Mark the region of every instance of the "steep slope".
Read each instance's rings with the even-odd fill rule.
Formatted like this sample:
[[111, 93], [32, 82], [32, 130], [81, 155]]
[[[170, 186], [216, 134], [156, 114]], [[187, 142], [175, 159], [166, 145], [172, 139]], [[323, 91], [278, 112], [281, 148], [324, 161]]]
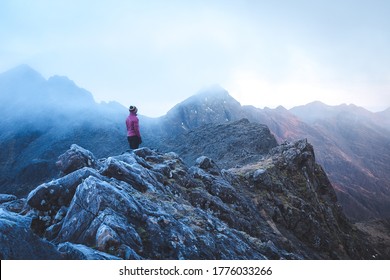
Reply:
[[162, 117], [162, 122], [168, 127], [170, 127], [169, 132], [171, 134], [176, 134], [196, 128], [209, 123], [221, 123], [241, 119], [242, 117], [240, 103], [230, 96], [226, 90], [220, 87], [217, 86], [201, 91], [187, 99], [181, 103], [173, 107], [166, 115]]
[[277, 142], [267, 126], [256, 123], [251, 123], [246, 118], [235, 122], [226, 122], [219, 124], [214, 124], [210, 123], [193, 130], [178, 135], [173, 141], [169, 139], [162, 141], [165, 145], [159, 145], [165, 150], [174, 150], [180, 155], [188, 166], [192, 166], [200, 155], [204, 155], [212, 158], [219, 165], [224, 168], [230, 168], [260, 160], [273, 148], [277, 146]]
[[[229, 170], [220, 170], [213, 160], [205, 156], [198, 158], [195, 165], [188, 168], [175, 153], [158, 153], [144, 147], [133, 152], [98, 160], [92, 153], [76, 145], [59, 157], [58, 165], [64, 173], [63, 177], [38, 186], [24, 199], [6, 197], [0, 203], [0, 210], [7, 214], [0, 217], [1, 236], [15, 236], [19, 230], [32, 237], [32, 243], [17, 239], [11, 244], [1, 237], [2, 259], [22, 259], [31, 258], [30, 252], [40, 245], [41, 253], [33, 258], [94, 259], [355, 259], [386, 258], [383, 248], [373, 248], [362, 233], [349, 223], [342, 212], [333, 189], [321, 167], [316, 164], [312, 146], [304, 140], [275, 147], [261, 161]], [[19, 227], [9, 227], [14, 221], [21, 221]], [[13, 251], [10, 246], [19, 249]]]
[[287, 140], [296, 140], [301, 138], [306, 134], [314, 134], [317, 132], [311, 128], [311, 127], [291, 113], [291, 112], [281, 106], [274, 109], [266, 108], [262, 109], [256, 108], [252, 106], [243, 106], [242, 109], [243, 113], [250, 121], [254, 122], [258, 122], [267, 125], [275, 136], [279, 143], [283, 142]]
[[390, 108], [388, 108], [388, 109], [381, 112], [376, 113], [376, 114], [381, 120], [382, 121], [378, 124], [384, 127], [385, 129], [390, 130]]
[[[338, 196], [349, 218], [356, 220], [363, 220], [389, 217], [390, 193], [389, 157], [390, 133], [386, 128], [385, 114], [372, 113], [364, 109], [352, 105], [330, 106], [317, 102], [288, 111], [282, 107], [274, 109], [260, 109], [250, 106], [242, 106], [224, 91], [220, 90], [216, 92], [203, 92], [175, 106], [174, 110], [166, 118], [162, 118], [158, 126], [160, 131], [164, 131], [158, 138], [148, 144], [152, 147], [165, 151], [172, 150], [178, 152], [185, 160], [189, 159], [193, 160], [197, 156], [191, 155], [191, 151], [203, 151], [210, 150], [212, 155], [228, 151], [231, 147], [213, 145], [215, 138], [211, 133], [207, 133], [207, 127], [201, 128], [205, 123], [220, 124], [236, 121], [243, 117], [255, 123], [266, 124], [279, 143], [306, 138], [316, 147], [316, 152], [319, 163], [323, 165], [337, 191]], [[241, 137], [240, 130], [235, 130], [232, 135], [225, 135], [218, 138]], [[241, 142], [234, 148], [239, 149], [241, 145], [244, 150], [251, 144], [245, 145], [245, 135]], [[229, 160], [225, 158], [224, 162], [219, 162], [223, 168]], [[187, 143], [191, 145], [192, 149], [186, 149]], [[199, 115], [199, 120], [194, 116]]]
[[317, 101], [304, 105], [298, 106], [290, 109], [291, 114], [292, 113], [300, 119], [310, 124], [316, 123], [317, 121], [331, 119], [336, 119], [344, 115], [348, 115], [350, 118], [356, 122], [361, 122], [367, 125], [376, 127], [385, 128], [389, 129], [388, 123], [388, 119], [390, 108], [384, 111], [375, 113], [369, 111], [361, 107], [357, 106], [353, 104], [347, 105], [348, 104], [343, 104], [336, 106], [330, 106], [318, 101]]
[[385, 124], [377, 114], [352, 105], [330, 106], [317, 102], [312, 104], [291, 109], [295, 114], [305, 121], [310, 122], [312, 127], [319, 132], [317, 135], [307, 134], [307, 138], [318, 148], [317, 155], [338, 191], [338, 196], [348, 216], [357, 220], [377, 218], [381, 217], [385, 218], [390, 216], [390, 191], [389, 187], [390, 183], [389, 165], [390, 155], [390, 132], [384, 128]]

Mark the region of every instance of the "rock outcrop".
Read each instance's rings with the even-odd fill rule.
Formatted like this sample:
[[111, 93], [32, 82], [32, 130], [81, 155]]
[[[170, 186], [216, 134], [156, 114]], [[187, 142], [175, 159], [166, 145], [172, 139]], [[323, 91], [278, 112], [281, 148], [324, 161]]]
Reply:
[[2, 251], [1, 259], [356, 259], [385, 258], [381, 251], [371, 246], [361, 233], [348, 222], [338, 204], [334, 190], [322, 168], [316, 163], [313, 148], [306, 140], [275, 146], [257, 162], [229, 169], [220, 169], [212, 158], [200, 156], [192, 167], [188, 167], [176, 153], [161, 153], [145, 148], [98, 160], [88, 151], [76, 145], [59, 157], [58, 166], [63, 168], [64, 177], [39, 185], [23, 201], [13, 197], [1, 196], [0, 240]]
[[7, 259], [27, 259], [31, 260], [40, 259], [62, 259], [61, 255], [54, 245], [40, 238], [32, 232], [30, 226], [32, 217], [27, 216], [23, 216], [1, 209], [0, 210], [0, 259], [4, 260]]
[[173, 138], [169, 137], [162, 140], [159, 146], [164, 150], [177, 152], [187, 165], [190, 166], [194, 164], [199, 155], [204, 155], [211, 158], [221, 167], [226, 169], [259, 161], [263, 159], [265, 154], [266, 156], [270, 150], [278, 145], [274, 136], [266, 125], [256, 123], [252, 123], [247, 119], [242, 119], [237, 121], [218, 124], [213, 124], [209, 123], [198, 128], [178, 135]]

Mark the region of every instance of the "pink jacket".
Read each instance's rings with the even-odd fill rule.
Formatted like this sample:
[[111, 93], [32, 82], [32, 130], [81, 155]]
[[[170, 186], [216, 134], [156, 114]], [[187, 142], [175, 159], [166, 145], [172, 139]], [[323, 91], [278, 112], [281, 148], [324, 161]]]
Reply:
[[137, 113], [130, 113], [126, 120], [127, 134], [127, 136], [137, 136], [141, 137], [139, 127], [139, 120], [136, 114]]

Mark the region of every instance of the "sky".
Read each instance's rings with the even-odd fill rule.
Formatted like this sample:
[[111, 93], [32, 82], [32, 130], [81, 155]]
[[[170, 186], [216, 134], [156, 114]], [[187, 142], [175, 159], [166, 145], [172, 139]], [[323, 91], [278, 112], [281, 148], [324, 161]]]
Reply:
[[283, 106], [289, 108], [318, 100], [330, 105], [353, 104], [364, 107], [372, 111], [382, 111], [390, 106], [390, 1], [370, 0], [245, 0], [176, 1], [172, 0], [112, 0], [108, 1], [72, 0], [61, 1], [45, 0], [0, 0], [0, 73], [22, 64], [28, 64], [47, 78], [54, 75], [66, 76], [79, 86], [91, 92], [96, 101], [116, 101], [126, 106], [137, 105], [140, 114], [155, 117], [163, 115], [173, 106], [194, 94], [213, 85], [219, 85], [224, 88], [243, 105], [253, 105], [258, 108]]

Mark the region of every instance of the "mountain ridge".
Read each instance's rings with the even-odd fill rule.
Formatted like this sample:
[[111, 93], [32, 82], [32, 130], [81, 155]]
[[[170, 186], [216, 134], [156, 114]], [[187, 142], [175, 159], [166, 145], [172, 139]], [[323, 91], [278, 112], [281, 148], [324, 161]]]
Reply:
[[[259, 109], [252, 106], [243, 106], [220, 87], [202, 90], [195, 95], [174, 106], [166, 115], [159, 118], [150, 118], [140, 115], [144, 146], [168, 152], [177, 150], [184, 154], [184, 160], [188, 159], [191, 164], [198, 155], [192, 154], [183, 144], [186, 140], [181, 135], [196, 135], [205, 126], [214, 123], [220, 124], [238, 121], [246, 117], [251, 123], [265, 124], [279, 143], [306, 138], [315, 146], [317, 159], [324, 167], [336, 189], [340, 200], [343, 204], [348, 217], [357, 220], [379, 218], [386, 218], [389, 214], [388, 204], [389, 195], [385, 185], [389, 183], [388, 167], [386, 153], [389, 149], [388, 133], [382, 129], [388, 127], [387, 111], [367, 114], [356, 119], [353, 114], [341, 114], [337, 117], [320, 119], [313, 124], [303, 121], [284, 107]], [[8, 115], [10, 111], [2, 110], [0, 124], [5, 132], [0, 139], [5, 148], [0, 156], [1, 168], [0, 191], [23, 195], [44, 181], [58, 176], [55, 166], [56, 156], [76, 141], [100, 157], [125, 151], [127, 146], [124, 124], [128, 109], [117, 103], [100, 103], [90, 100], [90, 106], [86, 109], [79, 107], [76, 111], [68, 112], [56, 104], [49, 109], [26, 115], [26, 110], [18, 110]], [[72, 88], [69, 92], [61, 85], [57, 90], [54, 86], [51, 91], [74, 94], [89, 98], [85, 91], [66, 78], [55, 77], [51, 81], [59, 80]], [[17, 70], [6, 72], [11, 76], [18, 72], [31, 74], [35, 85], [40, 84], [46, 91], [48, 81], [28, 66], [23, 66]], [[205, 152], [209, 141], [213, 139], [213, 134], [193, 144], [193, 149]], [[40, 87], [30, 87], [28, 92], [23, 92], [26, 88], [13, 84], [23, 94], [39, 93]], [[23, 126], [16, 127], [11, 115], [22, 119]], [[0, 87], [7, 83], [1, 73], [0, 78]], [[224, 147], [215, 146], [215, 152], [223, 153]], [[35, 173], [37, 180], [28, 179], [30, 175]], [[251, 143], [245, 144], [244, 138], [240, 145], [247, 145], [249, 151]], [[383, 125], [376, 124], [377, 120], [385, 120]], [[36, 172], [43, 169], [49, 172]], [[350, 107], [342, 106], [344, 110]], [[235, 137], [234, 133], [228, 137]]]
[[146, 148], [141, 148], [129, 153], [98, 159], [89, 151], [73, 144], [64, 154], [59, 156], [58, 165], [63, 174], [60, 178], [40, 185], [29, 193], [26, 199], [0, 195], [0, 232], [9, 239], [0, 239], [1, 259], [135, 259], [224, 259], [360, 259], [387, 258], [388, 250], [371, 242], [364, 234], [347, 220], [338, 204], [334, 191], [321, 167], [315, 163], [313, 148], [305, 139], [292, 143], [284, 143], [273, 148], [258, 163], [223, 171], [210, 158], [203, 156], [197, 159], [195, 166], [187, 167], [176, 153], [159, 153]]
[[[132, 152], [126, 152], [127, 144], [124, 123], [128, 110], [117, 103], [94, 103], [88, 109], [66, 112], [57, 106], [28, 116], [30, 121], [22, 126], [16, 126], [1, 120], [0, 125], [4, 133], [0, 137], [3, 150], [0, 155], [0, 194], [0, 211], [0, 232], [8, 239], [0, 239], [2, 259], [373, 259], [388, 259], [390, 251], [388, 223], [376, 220], [387, 216], [389, 193], [385, 184], [388, 179], [388, 132], [365, 118], [354, 118], [353, 114], [341, 114], [334, 123], [332, 117], [317, 121], [312, 126], [281, 106], [276, 109], [259, 109], [252, 106], [243, 106], [225, 91], [217, 88], [217, 94], [205, 92], [176, 105], [169, 115], [156, 119], [140, 116], [143, 147]], [[84, 91], [66, 79], [61, 81], [76, 91], [69, 93], [84, 96]], [[5, 84], [0, 74], [0, 86]], [[60, 85], [58, 91], [67, 94]], [[355, 226], [350, 219], [360, 221]], [[47, 79], [41, 85], [46, 88]]]
[[[390, 201], [390, 192], [387, 187], [390, 183], [390, 178], [387, 174], [389, 158], [386, 151], [390, 150], [390, 130], [387, 130], [386, 119], [357, 106], [351, 105], [329, 106], [319, 102], [307, 106], [315, 105], [320, 112], [326, 110], [330, 112], [317, 116], [315, 121], [306, 121], [294, 114], [294, 110], [288, 110], [282, 107], [274, 109], [259, 109], [252, 106], [241, 106], [233, 97], [225, 95], [218, 101], [206, 98], [214, 96], [211, 92], [209, 95], [203, 93], [202, 98], [189, 98], [174, 107], [176, 112], [181, 112], [168, 121], [163, 120], [158, 124], [163, 141], [152, 141], [150, 145], [167, 151], [166, 146], [170, 149], [179, 153], [184, 153], [178, 135], [192, 132], [192, 136], [201, 133], [200, 128], [208, 123], [220, 124], [245, 118], [253, 122], [266, 124], [279, 142], [291, 141], [307, 137], [315, 146], [318, 159], [329, 175], [345, 208], [348, 217], [357, 220], [368, 220], [374, 218], [386, 218], [390, 216], [390, 210], [388, 206]], [[207, 145], [207, 139], [203, 139], [204, 143], [197, 143], [201, 146]], [[193, 118], [197, 114], [202, 117]], [[345, 176], [345, 174], [353, 174], [353, 176]], [[216, 113], [219, 117], [213, 117]], [[215, 103], [219, 104], [214, 107]]]

